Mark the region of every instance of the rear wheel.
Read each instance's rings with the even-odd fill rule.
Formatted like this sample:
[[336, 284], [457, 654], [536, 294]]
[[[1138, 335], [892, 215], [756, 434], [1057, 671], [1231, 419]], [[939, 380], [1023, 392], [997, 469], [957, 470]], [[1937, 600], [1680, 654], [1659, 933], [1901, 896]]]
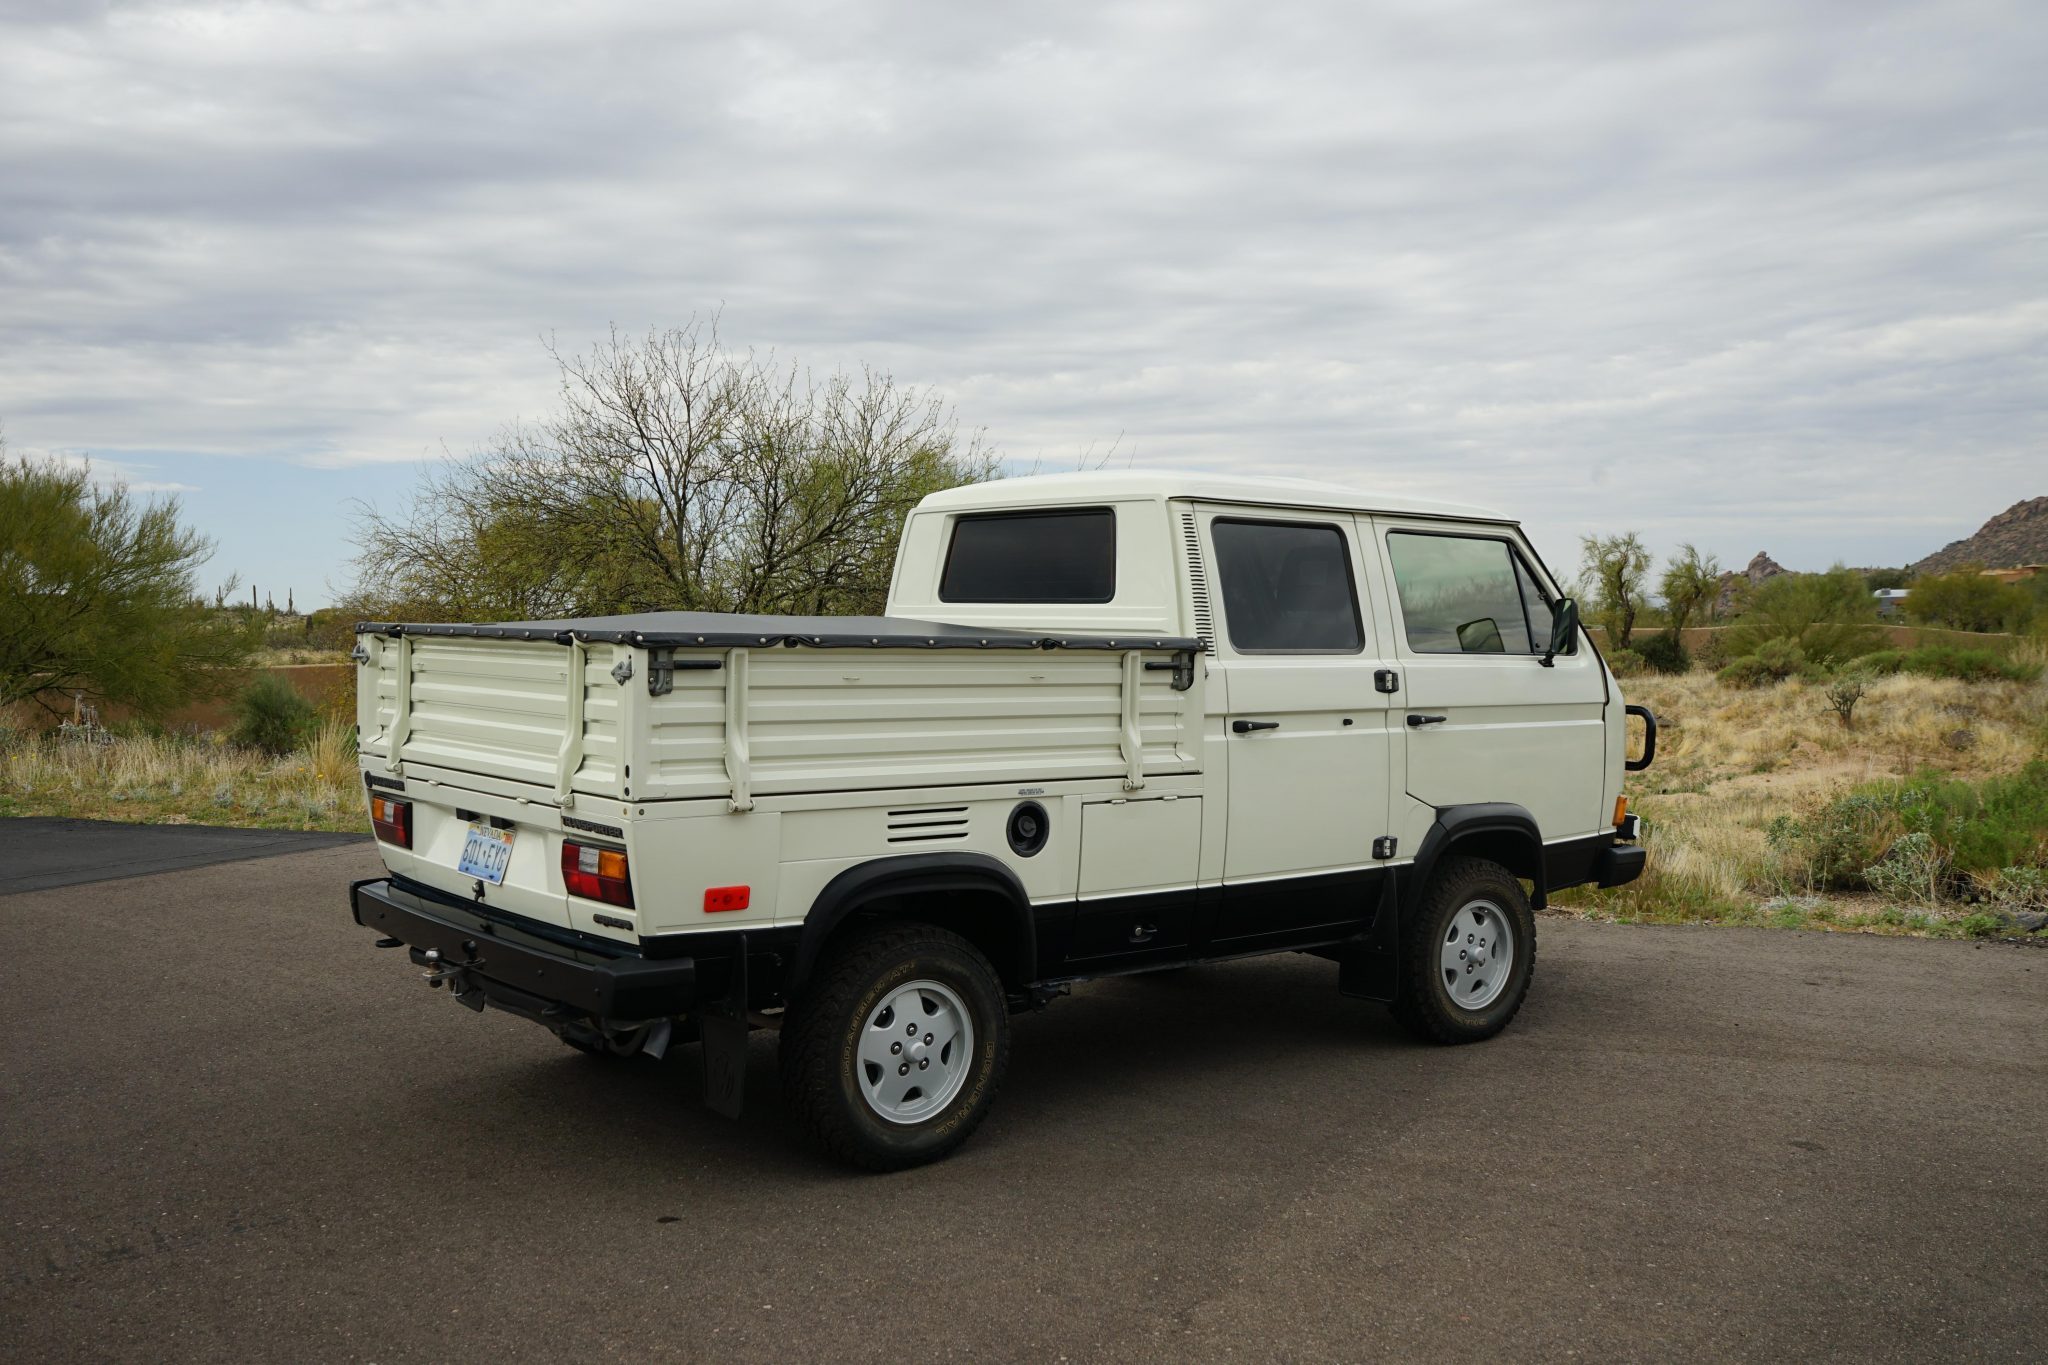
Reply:
[[1536, 945], [1533, 911], [1519, 882], [1503, 866], [1479, 858], [1449, 857], [1438, 862], [1413, 919], [1402, 926], [1399, 996], [1392, 1012], [1408, 1030], [1426, 1041], [1453, 1043], [1479, 1041], [1499, 1034], [1518, 1013], [1532, 981]]
[[809, 991], [789, 1008], [780, 1040], [783, 1083], [792, 1108], [826, 1152], [851, 1164], [874, 1170], [894, 1170], [939, 1159], [964, 1142], [984, 1118], [1000, 1083], [1008, 1053], [1008, 1011], [1000, 981], [985, 957], [962, 937], [924, 924], [884, 924], [858, 932], [822, 963]]

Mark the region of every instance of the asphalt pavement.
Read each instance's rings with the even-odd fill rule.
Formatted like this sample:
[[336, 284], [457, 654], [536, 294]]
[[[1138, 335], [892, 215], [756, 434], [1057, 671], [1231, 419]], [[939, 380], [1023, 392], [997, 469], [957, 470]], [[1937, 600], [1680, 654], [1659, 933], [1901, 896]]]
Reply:
[[33, 817], [0, 819], [0, 895], [90, 883], [347, 844], [368, 844], [367, 835], [180, 825], [138, 825], [64, 818]]
[[1338, 997], [1330, 964], [1293, 955], [1092, 986], [1016, 1023], [1012, 1070], [989, 1123], [954, 1159], [886, 1178], [842, 1173], [805, 1146], [776, 1097], [773, 1036], [755, 1037], [747, 1115], [731, 1123], [704, 1110], [694, 1048], [663, 1063], [589, 1059], [521, 1020], [457, 1007], [347, 918], [345, 885], [378, 869], [373, 849], [359, 844], [0, 896], [0, 1227], [0, 1356], [8, 1360], [729, 1360], [2041, 1359], [2048, 1331], [2048, 1207], [2040, 1169], [2048, 1114], [2048, 953], [2022, 947], [1786, 932], [1599, 926], [1545, 918], [1534, 994], [1511, 1031], [1484, 1046], [1437, 1050], [1409, 1042], [1378, 1007]]

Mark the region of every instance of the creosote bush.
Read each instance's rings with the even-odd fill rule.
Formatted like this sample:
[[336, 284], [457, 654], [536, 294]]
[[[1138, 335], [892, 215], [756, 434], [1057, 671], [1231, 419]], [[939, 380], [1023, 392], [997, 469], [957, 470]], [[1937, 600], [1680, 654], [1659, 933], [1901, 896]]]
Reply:
[[1692, 659], [1676, 632], [1668, 630], [1637, 637], [1634, 648], [1649, 670], [1662, 674], [1684, 674], [1692, 668]]
[[233, 742], [276, 756], [293, 752], [312, 735], [317, 719], [315, 708], [284, 680], [275, 674], [263, 673], [237, 699], [235, 706], [237, 721], [233, 731]]

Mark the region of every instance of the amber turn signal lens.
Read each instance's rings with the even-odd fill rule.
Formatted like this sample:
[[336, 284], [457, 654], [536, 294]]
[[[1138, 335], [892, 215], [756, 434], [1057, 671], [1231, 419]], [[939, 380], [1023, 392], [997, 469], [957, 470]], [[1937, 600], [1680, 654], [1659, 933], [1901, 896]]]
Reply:
[[1614, 811], [1614, 824], [1617, 828], [1623, 825], [1626, 820], [1628, 812], [1629, 800], [1625, 795], [1617, 799]]
[[371, 815], [374, 833], [379, 841], [406, 848], [412, 847], [411, 803], [374, 795], [370, 799]]

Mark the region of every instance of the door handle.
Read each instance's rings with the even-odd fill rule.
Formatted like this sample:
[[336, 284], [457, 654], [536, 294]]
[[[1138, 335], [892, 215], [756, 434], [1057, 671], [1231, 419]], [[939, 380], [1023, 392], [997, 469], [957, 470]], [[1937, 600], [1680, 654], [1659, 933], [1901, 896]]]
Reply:
[[1407, 725], [1414, 728], [1443, 723], [1447, 720], [1447, 716], [1410, 713], [1406, 718]]
[[1139, 923], [1131, 926], [1128, 933], [1129, 941], [1134, 944], [1142, 943], [1157, 935], [1158, 931], [1157, 925], [1148, 923]]
[[1279, 722], [1249, 720], [1237, 720], [1232, 723], [1232, 733], [1243, 734], [1258, 731], [1279, 729]]

